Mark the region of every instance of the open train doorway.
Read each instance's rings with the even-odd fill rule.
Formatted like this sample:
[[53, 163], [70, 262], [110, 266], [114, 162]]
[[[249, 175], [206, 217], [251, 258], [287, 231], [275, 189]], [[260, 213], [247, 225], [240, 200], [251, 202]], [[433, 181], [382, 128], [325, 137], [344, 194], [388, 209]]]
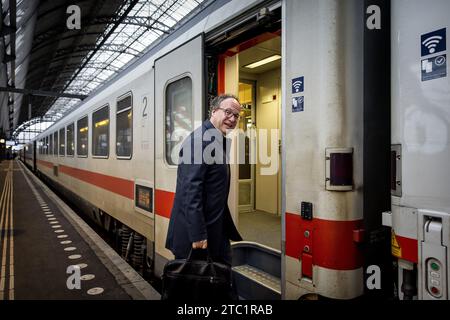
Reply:
[[245, 241], [252, 241], [279, 250], [281, 249], [281, 103], [281, 28], [256, 34], [254, 31], [250, 37], [224, 49], [217, 55], [218, 75], [217, 94], [224, 93], [230, 93], [238, 96], [242, 107], [238, 127], [241, 137], [234, 148], [237, 163], [231, 164], [231, 179], [229, 205], [234, 221]]
[[207, 106], [211, 98], [223, 93], [235, 94], [239, 99], [242, 107], [237, 128], [232, 132], [233, 140], [230, 152], [230, 186], [228, 205], [233, 219], [244, 241], [232, 243], [233, 265], [233, 274], [236, 281], [238, 295], [244, 299], [276, 300], [281, 298], [282, 286], [282, 222], [281, 171], [281, 113], [281, 73], [282, 59], [281, 2], [267, 1], [256, 7], [250, 9], [223, 26], [205, 35], [205, 48], [206, 66], [208, 73], [206, 78]]
[[[243, 107], [239, 124], [239, 129], [246, 133], [244, 141], [245, 145], [245, 163], [240, 163], [238, 170], [238, 228], [245, 240], [252, 241], [280, 250], [281, 246], [281, 156], [280, 152], [281, 142], [281, 37], [273, 33], [271, 38], [260, 42], [238, 53], [239, 77], [239, 92], [238, 96]], [[252, 150], [255, 154], [251, 155]]]

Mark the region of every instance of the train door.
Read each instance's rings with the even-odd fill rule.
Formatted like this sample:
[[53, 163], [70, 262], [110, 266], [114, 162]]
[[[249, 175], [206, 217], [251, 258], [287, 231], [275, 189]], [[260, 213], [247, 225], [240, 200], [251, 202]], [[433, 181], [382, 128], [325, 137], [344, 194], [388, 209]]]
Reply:
[[170, 251], [165, 248], [165, 244], [171, 210], [173, 203], [176, 187], [176, 180], [178, 156], [179, 149], [184, 138], [202, 123], [203, 117], [204, 90], [203, 63], [203, 35], [200, 35], [176, 48], [155, 61], [155, 181], [155, 248], [156, 252], [155, 265], [155, 275], [161, 275], [164, 262], [173, 257]]
[[[255, 164], [250, 163], [250, 151], [255, 145], [255, 139], [250, 136], [245, 136], [243, 141], [244, 145], [244, 163], [239, 163], [238, 176], [238, 188], [239, 192], [238, 207], [238, 212], [252, 212], [255, 207]], [[255, 95], [256, 81], [242, 80], [239, 83], [239, 98], [243, 109], [239, 123], [239, 129], [246, 134], [250, 130], [255, 127], [256, 115], [255, 109], [256, 97]]]
[[230, 194], [229, 205], [244, 240], [253, 241], [280, 250], [281, 244], [281, 142], [281, 31], [277, 30], [273, 32], [265, 32], [228, 49], [226, 53], [222, 58], [224, 67], [224, 92], [236, 94], [239, 98], [242, 108], [239, 126], [241, 138], [236, 140], [236, 150], [238, 164], [235, 168], [234, 178]]
[[238, 294], [244, 299], [280, 299], [282, 288], [282, 274], [281, 245], [282, 241], [281, 210], [281, 156], [280, 152], [281, 104], [281, 2], [267, 1], [246, 11], [235, 19], [206, 34], [206, 54], [208, 61], [208, 95], [215, 96], [223, 93], [234, 94], [239, 98], [242, 106], [238, 127], [234, 131], [230, 157], [231, 179], [228, 203], [233, 219], [244, 241], [232, 243], [233, 261], [233, 268]]

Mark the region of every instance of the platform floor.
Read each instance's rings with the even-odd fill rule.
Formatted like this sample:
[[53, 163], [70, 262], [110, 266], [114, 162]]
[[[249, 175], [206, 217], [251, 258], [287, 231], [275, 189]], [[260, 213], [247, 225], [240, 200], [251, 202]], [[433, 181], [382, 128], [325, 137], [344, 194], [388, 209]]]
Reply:
[[[46, 300], [61, 299], [118, 299], [122, 300], [135, 299], [160, 299], [159, 294], [110, 248], [78, 217], [22, 164], [15, 160], [3, 160], [0, 165], [0, 257], [1, 261], [0, 278], [0, 300], [42, 299]], [[70, 266], [78, 265], [79, 269]]]

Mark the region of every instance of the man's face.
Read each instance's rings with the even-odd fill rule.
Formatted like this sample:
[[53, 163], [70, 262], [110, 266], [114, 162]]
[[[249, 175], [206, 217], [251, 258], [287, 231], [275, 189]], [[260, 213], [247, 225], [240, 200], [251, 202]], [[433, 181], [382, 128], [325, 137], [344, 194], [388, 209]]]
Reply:
[[218, 129], [225, 135], [227, 134], [227, 130], [231, 130], [235, 128], [239, 120], [238, 116], [241, 110], [241, 105], [233, 98], [229, 98], [221, 102], [220, 107], [213, 111], [211, 117], [211, 121], [217, 129]]

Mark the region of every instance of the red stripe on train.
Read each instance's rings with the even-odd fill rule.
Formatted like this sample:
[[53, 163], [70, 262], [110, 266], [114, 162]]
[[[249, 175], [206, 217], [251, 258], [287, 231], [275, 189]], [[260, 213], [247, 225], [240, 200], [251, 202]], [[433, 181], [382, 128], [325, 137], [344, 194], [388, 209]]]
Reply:
[[[340, 270], [352, 270], [361, 267], [363, 264], [362, 252], [358, 249], [353, 237], [353, 231], [361, 228], [363, 223], [362, 220], [350, 221], [337, 221], [318, 219], [314, 219], [310, 221], [304, 220], [297, 214], [286, 213], [286, 255], [298, 259], [304, 251], [305, 246], [308, 246], [308, 255], [312, 255], [312, 264], [331, 269]], [[133, 199], [134, 182], [131, 181], [78, 169], [71, 168], [66, 166], [60, 166], [60, 172], [70, 175], [76, 178], [127, 197]], [[160, 216], [170, 218], [171, 211], [174, 201], [175, 193], [163, 190], [155, 189], [155, 213]], [[410, 242], [406, 243], [408, 239], [397, 236], [401, 246], [405, 248], [405, 255], [413, 260], [417, 261], [417, 249], [414, 257], [411, 253], [417, 245], [413, 246]], [[52, 168], [54, 164], [40, 160], [38, 162], [47, 167]], [[304, 237], [307, 230], [311, 236]]]
[[[319, 219], [314, 219], [311, 221], [304, 220], [298, 215], [286, 213], [286, 254], [294, 258], [298, 259], [302, 253], [305, 245], [309, 246], [312, 257], [312, 264], [335, 270], [351, 270], [359, 268], [363, 265], [363, 259], [362, 252], [358, 249], [353, 237], [353, 231], [361, 228], [363, 224], [363, 220], [351, 221], [335, 221]], [[173, 204], [175, 193], [157, 189], [155, 191], [155, 212], [157, 215], [169, 218]], [[310, 231], [310, 238], [304, 238], [304, 231]]]
[[[93, 172], [62, 165], [59, 165], [59, 172], [73, 177], [84, 182], [94, 185], [101, 188], [112, 192], [133, 200], [134, 198], [134, 182], [132, 181], [116, 177]], [[46, 167], [53, 168], [53, 163], [41, 160], [38, 160], [39, 163]]]
[[404, 237], [397, 235], [395, 235], [397, 242], [401, 249], [401, 259], [407, 260], [414, 263], [418, 263], [418, 240]]
[[53, 169], [53, 163], [41, 160], [38, 160], [36, 161], [46, 167]]
[[[286, 213], [286, 255], [294, 258], [299, 259], [302, 253], [306, 251], [312, 256], [312, 264], [331, 269], [340, 270], [351, 270], [359, 268], [363, 265], [363, 257], [362, 252], [354, 241], [353, 236], [353, 231], [362, 228], [363, 220], [349, 221], [336, 221], [319, 219], [307, 220], [302, 219], [300, 215], [288, 213]], [[309, 237], [304, 236], [307, 230], [309, 233]]]
[[170, 218], [172, 208], [174, 200], [175, 194], [175, 193], [162, 190], [158, 189], [155, 189], [155, 213], [158, 215], [168, 218]]

